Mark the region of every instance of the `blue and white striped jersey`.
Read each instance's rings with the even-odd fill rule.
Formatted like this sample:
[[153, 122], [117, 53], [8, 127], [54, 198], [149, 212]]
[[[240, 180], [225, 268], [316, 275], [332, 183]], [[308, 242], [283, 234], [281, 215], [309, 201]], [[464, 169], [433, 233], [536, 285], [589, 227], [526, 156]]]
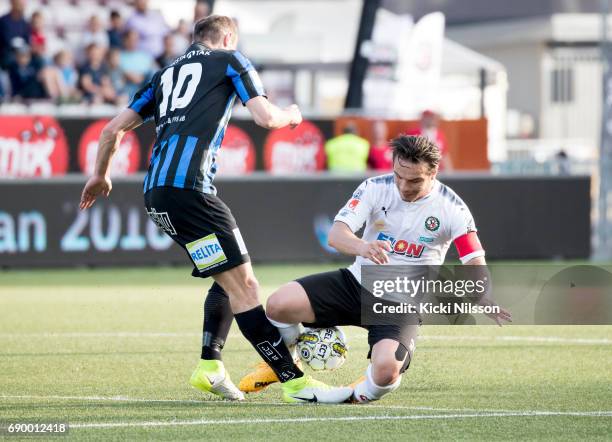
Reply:
[[205, 193], [217, 193], [212, 183], [217, 169], [215, 159], [222, 142], [236, 96], [245, 104], [248, 100], [257, 96], [266, 96], [258, 75], [249, 60], [238, 51], [212, 50], [201, 44], [195, 43], [171, 64], [157, 72], [148, 84], [135, 95], [129, 106], [145, 120], [154, 118], [157, 136], [144, 184], [144, 193], [156, 187], [167, 186], [195, 190]]

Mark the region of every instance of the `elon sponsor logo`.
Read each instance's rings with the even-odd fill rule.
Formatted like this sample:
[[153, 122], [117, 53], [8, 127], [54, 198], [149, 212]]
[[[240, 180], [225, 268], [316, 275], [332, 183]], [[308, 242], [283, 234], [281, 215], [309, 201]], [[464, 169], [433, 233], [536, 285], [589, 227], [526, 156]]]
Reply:
[[2, 116], [0, 120], [0, 176], [14, 178], [48, 177], [65, 174], [68, 167], [68, 146], [63, 130], [59, 124], [53, 117], [45, 116], [36, 117], [28, 116]]
[[216, 160], [219, 175], [223, 176], [232, 175], [241, 175], [253, 172], [255, 168], [255, 149], [253, 141], [245, 131], [233, 125], [229, 125], [226, 130], [222, 145], [218, 153]]
[[[112, 176], [122, 176], [134, 173], [139, 170], [140, 162], [140, 144], [137, 137], [134, 132], [131, 131], [124, 134], [118, 149], [113, 158], [111, 173]], [[98, 120], [90, 125], [84, 132], [80, 140], [78, 151], [79, 166], [81, 171], [89, 175], [94, 172], [96, 158], [100, 135], [104, 127], [108, 120]]]
[[287, 127], [272, 131], [268, 136], [264, 145], [264, 161], [265, 169], [275, 174], [292, 173], [305, 173], [323, 170], [325, 165], [324, 142], [324, 137], [320, 129], [311, 122], [304, 121], [294, 129]]
[[408, 257], [416, 258], [420, 258], [425, 248], [425, 245], [412, 243], [402, 239], [397, 240], [394, 238], [381, 232], [378, 236], [376, 240], [387, 240], [391, 243], [392, 249], [391, 253]]

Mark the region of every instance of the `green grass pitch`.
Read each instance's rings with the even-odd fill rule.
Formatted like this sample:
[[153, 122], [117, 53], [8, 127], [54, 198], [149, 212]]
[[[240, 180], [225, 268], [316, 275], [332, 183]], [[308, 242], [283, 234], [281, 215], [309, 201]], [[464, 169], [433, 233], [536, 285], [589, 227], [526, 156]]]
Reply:
[[[69, 422], [69, 439], [114, 440], [416, 440], [610, 440], [612, 436], [612, 327], [494, 326], [423, 326], [413, 362], [399, 390], [377, 403], [365, 406], [284, 405], [280, 401], [280, 389], [277, 384], [260, 394], [249, 395], [244, 403], [224, 403], [191, 388], [187, 381], [199, 357], [203, 297], [211, 282], [189, 277], [187, 268], [155, 268], [147, 269], [124, 269], [14, 272], [0, 272], [0, 422]], [[364, 330], [346, 327], [350, 347], [348, 361], [339, 371], [316, 374], [321, 380], [346, 385], [361, 375], [366, 365], [367, 342]], [[225, 363], [236, 383], [259, 359], [234, 326], [224, 352]], [[287, 280], [331, 266], [257, 266], [256, 271], [265, 296]]]

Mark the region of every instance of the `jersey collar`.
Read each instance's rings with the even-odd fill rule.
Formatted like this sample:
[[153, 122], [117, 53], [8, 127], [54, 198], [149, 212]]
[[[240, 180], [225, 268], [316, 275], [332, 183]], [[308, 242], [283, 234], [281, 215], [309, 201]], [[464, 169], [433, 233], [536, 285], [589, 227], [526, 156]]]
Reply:
[[196, 49], [205, 50], [213, 50], [204, 44], [199, 42], [193, 42], [187, 50], [187, 53], [192, 50]]

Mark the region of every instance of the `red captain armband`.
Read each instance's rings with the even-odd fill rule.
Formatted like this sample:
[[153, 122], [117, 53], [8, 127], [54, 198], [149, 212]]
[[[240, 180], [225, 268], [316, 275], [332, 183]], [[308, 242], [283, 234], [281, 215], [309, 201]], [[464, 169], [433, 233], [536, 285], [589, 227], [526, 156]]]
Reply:
[[[475, 253], [475, 252], [483, 252], [483, 249], [476, 232], [472, 231], [458, 237], [453, 241], [458, 252], [460, 258], [463, 258]], [[480, 256], [480, 253], [477, 255]]]

